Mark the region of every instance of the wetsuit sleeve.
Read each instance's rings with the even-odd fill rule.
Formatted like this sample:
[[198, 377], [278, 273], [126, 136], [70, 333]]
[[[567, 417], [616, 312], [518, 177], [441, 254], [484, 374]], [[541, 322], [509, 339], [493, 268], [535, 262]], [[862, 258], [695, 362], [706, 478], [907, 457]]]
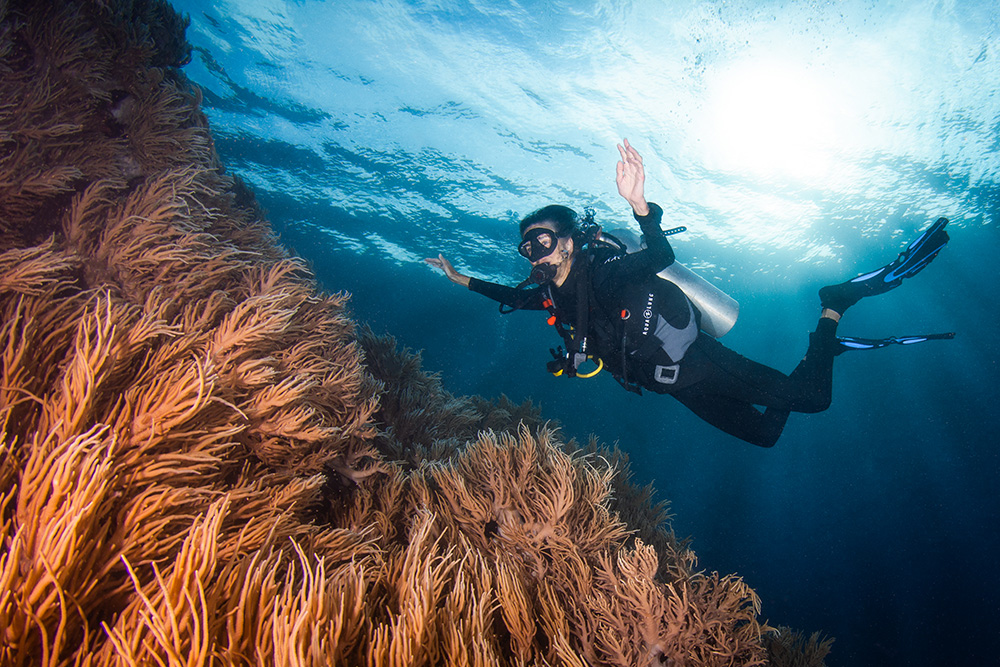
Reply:
[[646, 242], [645, 256], [642, 261], [648, 262], [650, 268], [653, 273], [657, 273], [671, 264], [675, 261], [675, 255], [661, 228], [661, 223], [663, 211], [656, 203], [648, 202], [649, 212], [646, 216], [633, 215], [639, 223]]
[[607, 293], [615, 293], [627, 285], [642, 281], [664, 269], [675, 261], [674, 253], [660, 226], [663, 211], [657, 204], [649, 202], [650, 213], [645, 216], [635, 216], [646, 239], [646, 248], [623, 256], [614, 256], [598, 262], [593, 271], [593, 283], [598, 290], [603, 290]]
[[541, 288], [537, 287], [522, 290], [470, 277], [469, 289], [512, 308], [530, 310], [542, 310], [543, 297]]

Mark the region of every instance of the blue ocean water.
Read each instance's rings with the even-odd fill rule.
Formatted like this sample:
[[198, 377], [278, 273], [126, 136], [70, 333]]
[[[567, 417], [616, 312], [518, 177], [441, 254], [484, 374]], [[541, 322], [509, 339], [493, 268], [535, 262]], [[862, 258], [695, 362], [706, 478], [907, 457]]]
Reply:
[[[617, 442], [631, 457], [638, 481], [651, 481], [672, 504], [676, 532], [691, 536], [703, 569], [740, 573], [762, 595], [766, 620], [837, 637], [828, 665], [996, 665], [992, 641], [1000, 624], [1000, 580], [998, 575], [1000, 380], [995, 267], [1000, 257], [1000, 7], [990, 0], [953, 2], [606, 0], [336, 0], [173, 0], [193, 20], [187, 35], [196, 51], [186, 73], [200, 87], [222, 161], [253, 187], [284, 242], [310, 261], [327, 289], [350, 291], [354, 316], [422, 353], [452, 393], [533, 399], [572, 436]], [[794, 415], [775, 449], [758, 449], [711, 429], [669, 397], [628, 395], [609, 377], [572, 381], [546, 374], [547, 348], [559, 341], [537, 312], [499, 316], [495, 304], [452, 284], [421, 261], [442, 251], [460, 271], [515, 285], [528, 269], [516, 252], [516, 219], [549, 202], [593, 207], [607, 228], [631, 224], [628, 208], [614, 190], [615, 143], [627, 136], [646, 159], [648, 197], [690, 231], [670, 239], [680, 260], [741, 302], [740, 321], [722, 342], [743, 354], [788, 372], [800, 360], [818, 313], [817, 288], [882, 264], [939, 214], [950, 217], [952, 242], [933, 265], [898, 291], [860, 303], [844, 317], [840, 332], [865, 337], [956, 330], [956, 340], [846, 355], [837, 359], [833, 408], [819, 415]]]

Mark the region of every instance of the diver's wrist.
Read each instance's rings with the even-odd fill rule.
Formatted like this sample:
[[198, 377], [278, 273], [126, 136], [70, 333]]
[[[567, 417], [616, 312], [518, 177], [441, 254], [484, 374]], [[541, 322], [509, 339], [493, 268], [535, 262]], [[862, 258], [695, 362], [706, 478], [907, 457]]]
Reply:
[[649, 221], [658, 221], [662, 216], [662, 209], [656, 204], [652, 202], [644, 202], [646, 206], [646, 214], [640, 214], [638, 210], [633, 205], [634, 216], [638, 222]]

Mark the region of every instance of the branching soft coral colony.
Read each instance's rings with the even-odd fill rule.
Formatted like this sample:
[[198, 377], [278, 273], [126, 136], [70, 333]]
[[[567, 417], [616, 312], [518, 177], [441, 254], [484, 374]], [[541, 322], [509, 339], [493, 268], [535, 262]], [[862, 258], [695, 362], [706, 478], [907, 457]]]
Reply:
[[[217, 161], [197, 92], [177, 69], [189, 58], [182, 19], [160, 0], [0, 0], [0, 665], [755, 665], [767, 662], [766, 642], [809, 648], [813, 664], [821, 664], [829, 643], [788, 639], [758, 622], [759, 600], [739, 578], [695, 573], [692, 554], [663, 525], [661, 512], [627, 484], [617, 453], [569, 449], [535, 418], [517, 423], [532, 409], [452, 397], [393, 346], [368, 335], [369, 373], [342, 294], [322, 294], [304, 265], [277, 245], [265, 221]], [[646, 525], [625, 525], [623, 517], [659, 517]], [[805, 653], [782, 652], [787, 665]]]

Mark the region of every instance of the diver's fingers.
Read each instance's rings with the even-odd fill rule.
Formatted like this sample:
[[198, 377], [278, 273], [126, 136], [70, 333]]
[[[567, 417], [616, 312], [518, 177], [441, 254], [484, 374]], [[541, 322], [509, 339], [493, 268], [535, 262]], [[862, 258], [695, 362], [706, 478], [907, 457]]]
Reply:
[[457, 275], [457, 272], [454, 268], [450, 261], [448, 260], [441, 254], [439, 257], [439, 263], [440, 267], [450, 279]]
[[629, 157], [633, 159], [638, 162], [640, 166], [643, 164], [643, 158], [635, 148], [629, 144], [626, 139], [626, 148], [628, 152]]
[[633, 147], [629, 146], [623, 149], [619, 144], [619, 149], [623, 160], [618, 164], [626, 166], [630, 171], [643, 172], [643, 161], [641, 156]]
[[641, 162], [637, 162], [630, 158], [628, 161], [619, 161], [617, 165], [617, 179], [620, 184], [626, 181], [632, 182], [635, 181], [640, 181], [644, 179], [644, 170]]

